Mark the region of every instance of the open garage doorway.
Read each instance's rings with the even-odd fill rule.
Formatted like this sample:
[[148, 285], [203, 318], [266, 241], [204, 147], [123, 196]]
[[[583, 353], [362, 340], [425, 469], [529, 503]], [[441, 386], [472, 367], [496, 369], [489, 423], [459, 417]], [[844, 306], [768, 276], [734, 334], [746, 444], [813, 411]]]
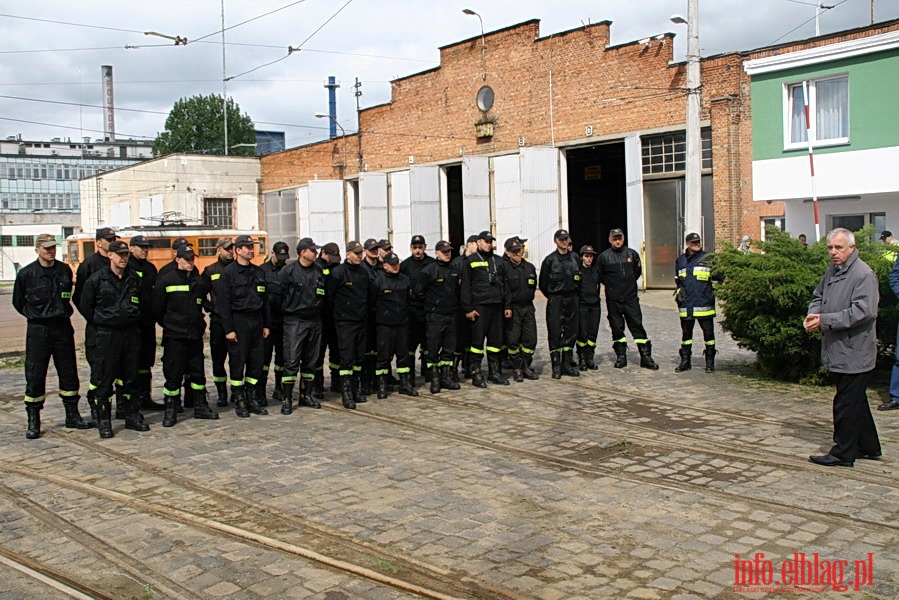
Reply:
[[463, 197], [462, 165], [449, 165], [444, 168], [446, 183], [447, 213], [448, 219], [448, 240], [453, 247], [453, 257], [458, 255], [460, 247], [464, 246], [467, 235], [464, 228]]
[[624, 142], [613, 142], [588, 147], [571, 149], [566, 151], [568, 195], [568, 224], [577, 251], [582, 244], [591, 244], [599, 251], [609, 247], [608, 232], [613, 228], [622, 228], [627, 232], [627, 216]]

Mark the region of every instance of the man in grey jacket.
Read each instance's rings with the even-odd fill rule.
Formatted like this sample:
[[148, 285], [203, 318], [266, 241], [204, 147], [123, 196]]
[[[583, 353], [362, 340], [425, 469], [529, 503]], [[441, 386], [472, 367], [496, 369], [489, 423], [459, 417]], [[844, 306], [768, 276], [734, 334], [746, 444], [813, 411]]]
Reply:
[[877, 350], [877, 342], [875, 326], [879, 301], [879, 287], [877, 278], [868, 265], [860, 260], [853, 233], [843, 228], [831, 230], [826, 239], [831, 265], [816, 288], [804, 322], [805, 329], [810, 332], [822, 331], [822, 363], [833, 375], [836, 381], [836, 394], [833, 401], [834, 439], [835, 444], [827, 455], [808, 457], [814, 463], [827, 466], [853, 466], [856, 458], [877, 459], [882, 455], [879, 439], [867, 399], [866, 388], [875, 365]]

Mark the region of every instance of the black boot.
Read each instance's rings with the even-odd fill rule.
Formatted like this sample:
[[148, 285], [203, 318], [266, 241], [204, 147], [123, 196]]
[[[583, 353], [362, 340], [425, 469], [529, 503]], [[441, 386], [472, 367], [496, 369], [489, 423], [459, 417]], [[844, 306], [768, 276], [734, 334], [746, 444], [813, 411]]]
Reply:
[[458, 390], [462, 388], [459, 383], [453, 379], [452, 374], [454, 372], [454, 368], [448, 365], [444, 365], [439, 368], [439, 381], [441, 389], [454, 390]]
[[441, 388], [441, 379], [438, 373], [438, 367], [433, 366], [428, 369], [430, 385], [430, 393], [435, 394], [440, 392]]
[[235, 404], [235, 413], [238, 418], [247, 418], [250, 414], [248, 409], [246, 393], [246, 386], [231, 386], [231, 397]]
[[416, 397], [420, 395], [415, 388], [411, 377], [411, 373], [399, 373], [399, 393], [409, 396]]
[[342, 389], [340, 381], [340, 375], [338, 369], [330, 369], [330, 391], [336, 393], [341, 393]]
[[522, 374], [524, 379], [531, 380], [538, 380], [539, 376], [536, 372], [532, 367], [533, 355], [529, 353], [525, 353], [522, 358], [523, 358], [523, 363]]
[[268, 412], [265, 406], [261, 405], [259, 401], [260, 391], [263, 399], [265, 398], [264, 387], [264, 382], [261, 382], [249, 387], [245, 386], [245, 393], [247, 396], [246, 404], [248, 412], [252, 414], [263, 415], [267, 415]]
[[217, 391], [217, 403], [216, 403], [218, 407], [228, 407], [228, 402], [227, 383], [223, 381], [224, 382], [215, 382], [215, 386]]
[[128, 429], [140, 432], [144, 432], [149, 431], [150, 427], [145, 421], [139, 409], [139, 402], [136, 397], [125, 394], [127, 408], [125, 422], [125, 429]]
[[577, 367], [579, 371], [587, 371], [586, 356], [585, 358], [586, 348], [584, 347], [578, 346], [577, 350], [578, 360], [578, 367]]
[[313, 396], [311, 393], [312, 378], [301, 378], [299, 381], [298, 396], [297, 405], [318, 409], [320, 409], [321, 405]]
[[585, 362], [588, 370], [597, 370], [598, 368], [595, 362], [595, 346], [588, 346], [584, 348]]
[[467, 379], [471, 379], [472, 375], [472, 371], [471, 364], [472, 354], [467, 350], [462, 353], [460, 358], [461, 370], [461, 377]]
[[213, 420], [217, 420], [219, 417], [218, 413], [211, 408], [208, 401], [208, 396], [205, 388], [203, 389], [194, 391], [195, 396], [194, 419]]
[[99, 436], [104, 439], [114, 437], [114, 434], [111, 423], [111, 399], [108, 398], [104, 399], [95, 399]]
[[95, 391], [92, 389], [88, 389], [86, 396], [87, 405], [90, 411], [91, 417], [92, 422], [94, 427], [98, 426], [99, 419], [97, 411], [97, 404], [95, 396]]
[[710, 373], [715, 371], [715, 355], [718, 353], [715, 347], [711, 345], [707, 345], [704, 350], [705, 364], [705, 372]]
[[622, 368], [627, 366], [627, 347], [626, 342], [614, 342], [613, 346], [616, 356], [616, 360], [614, 364], [614, 368]]
[[[358, 387], [354, 383], [354, 395], [357, 388], [362, 396], [366, 396], [371, 394], [374, 375], [374, 358], [367, 354], [363, 359], [361, 373], [354, 372], [354, 378], [359, 381]], [[354, 399], [358, 403], [359, 401], [358, 396]]]
[[126, 403], [124, 399], [124, 389], [122, 384], [115, 384], [115, 419], [120, 420], [126, 418]]
[[267, 385], [267, 376], [265, 379], [258, 382], [252, 388], [251, 392], [256, 403], [260, 407], [268, 407], [267, 393], [266, 389]]
[[189, 380], [187, 376], [185, 376], [182, 387], [183, 391], [182, 397], [183, 399], [183, 407], [181, 407], [182, 402], [179, 402], [177, 406], [181, 409], [176, 412], [183, 413], [185, 408], [194, 408], [194, 398], [191, 392], [191, 388]]
[[282, 382], [282, 397], [281, 401], [282, 405], [280, 411], [282, 415], [290, 415], [293, 411], [293, 401], [294, 381]]
[[176, 398], [180, 396], [171, 396], [166, 394], [164, 397], [165, 406], [162, 423], [162, 427], [173, 427], [177, 422], [177, 413], [175, 409]]
[[652, 347], [650, 340], [637, 345], [639, 353], [641, 358], [640, 367], [655, 370], [659, 370], [659, 365], [652, 359], [651, 352]]
[[675, 372], [678, 373], [691, 370], [692, 366], [691, 362], [692, 350], [692, 345], [686, 344], [683, 343], [679, 351], [679, 355], [681, 360], [679, 365], [675, 368]]
[[[460, 379], [459, 370], [461, 359], [460, 355], [455, 355], [454, 357], [452, 366], [450, 368], [450, 376], [454, 382], [459, 383]], [[463, 374], [464, 377], [464, 371]]]
[[550, 351], [550, 355], [552, 371], [552, 379], [561, 379], [562, 373], [562, 366], [561, 362], [562, 360], [561, 351]]
[[387, 378], [389, 377], [385, 374], [377, 375], [377, 399], [386, 399], [388, 396], [388, 383]]
[[151, 372], [139, 373], [137, 380], [137, 394], [139, 402], [139, 406], [140, 410], [144, 410], [159, 411], [165, 408], [164, 404], [154, 401], [151, 396], [152, 384], [151, 386], [152, 377]]
[[40, 413], [44, 404], [43, 400], [38, 402], [29, 402], [25, 403], [25, 406], [28, 420], [26, 434], [26, 439], [36, 439], [40, 437], [41, 433], [41, 424]]
[[[362, 385], [363, 378], [362, 373], [354, 371], [351, 381], [352, 381], [353, 397], [355, 403], [358, 404], [367, 402], [366, 394], [364, 392]], [[371, 393], [370, 389], [367, 392]], [[371, 384], [369, 383], [369, 388]]]
[[481, 388], [486, 388], [487, 384], [481, 371], [482, 355], [472, 353], [469, 358], [469, 375], [474, 386]]
[[580, 374], [575, 363], [572, 362], [573, 352], [571, 349], [565, 350], [563, 349], [562, 353], [561, 371], [564, 376], [578, 377]]
[[86, 429], [94, 427], [94, 423], [89, 420], [83, 420], [78, 409], [78, 403], [81, 398], [77, 395], [71, 396], [61, 396], [65, 412], [65, 428]]
[[283, 371], [280, 367], [276, 367], [274, 371], [274, 375], [275, 387], [272, 396], [272, 400], [274, 403], [278, 403], [281, 401], [283, 394], [283, 383], [282, 379], [283, 375]]
[[314, 377], [312, 381], [311, 392], [312, 397], [318, 400], [324, 399], [324, 373], [323, 369], [315, 371]]
[[345, 408], [350, 409], [355, 409], [356, 405], [354, 399], [353, 381], [351, 376], [347, 375], [342, 375], [340, 379], [342, 395], [342, 403]]
[[488, 382], [500, 385], [509, 385], [509, 381], [502, 375], [501, 366], [501, 360], [499, 356], [492, 356], [488, 356]]

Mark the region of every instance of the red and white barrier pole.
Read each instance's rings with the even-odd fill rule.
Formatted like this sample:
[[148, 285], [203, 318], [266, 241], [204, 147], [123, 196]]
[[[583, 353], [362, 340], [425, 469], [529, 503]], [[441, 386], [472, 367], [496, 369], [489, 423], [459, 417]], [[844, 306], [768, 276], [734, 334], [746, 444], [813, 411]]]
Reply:
[[804, 80], [802, 86], [803, 92], [804, 114], [806, 127], [808, 148], [813, 208], [816, 240], [820, 240], [821, 236], [818, 206], [818, 200], [816, 190], [813, 145], [813, 140], [810, 122], [809, 107], [808, 82]]

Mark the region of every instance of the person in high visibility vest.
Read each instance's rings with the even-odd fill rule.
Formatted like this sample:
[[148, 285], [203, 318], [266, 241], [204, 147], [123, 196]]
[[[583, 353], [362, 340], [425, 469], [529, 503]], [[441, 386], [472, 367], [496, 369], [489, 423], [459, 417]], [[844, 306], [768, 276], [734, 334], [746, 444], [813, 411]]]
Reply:
[[881, 233], [879, 239], [884, 243], [883, 256], [891, 263], [895, 263], [899, 255], [899, 244], [897, 244], [892, 232], [888, 230], [885, 230]]
[[693, 334], [694, 324], [698, 321], [703, 334], [704, 342], [705, 372], [713, 372], [715, 368], [716, 342], [713, 322], [716, 311], [713, 285], [721, 280], [719, 275], [713, 274], [711, 264], [712, 255], [703, 250], [701, 236], [697, 233], [689, 233], [685, 239], [686, 247], [684, 253], [679, 256], [675, 264], [675, 280], [677, 287], [675, 296], [679, 309], [682, 333], [682, 341], [679, 353], [681, 361], [675, 371], [680, 373], [691, 369]]

